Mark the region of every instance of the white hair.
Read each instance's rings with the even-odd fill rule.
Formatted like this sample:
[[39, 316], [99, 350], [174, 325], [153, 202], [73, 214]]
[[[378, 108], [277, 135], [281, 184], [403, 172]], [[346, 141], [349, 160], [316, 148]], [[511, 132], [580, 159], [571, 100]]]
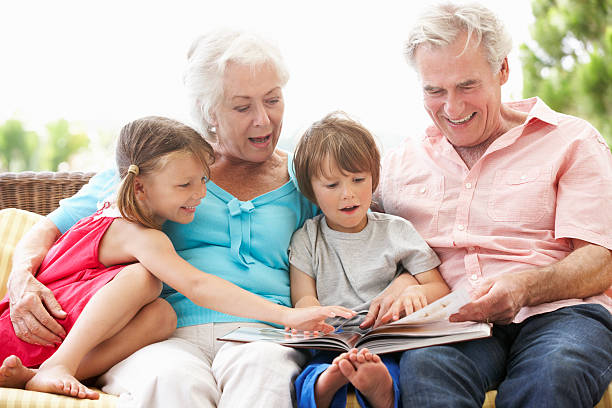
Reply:
[[187, 55], [188, 59], [183, 78], [186, 88], [194, 124], [209, 140], [216, 140], [216, 132], [211, 123], [211, 115], [219, 105], [223, 97], [223, 80], [229, 62], [251, 67], [254, 71], [264, 65], [272, 66], [279, 78], [281, 88], [285, 85], [290, 77], [278, 48], [270, 41], [255, 33], [229, 29], [220, 29], [208, 33], [197, 38], [192, 44]]
[[410, 32], [404, 48], [404, 54], [409, 64], [414, 67], [416, 65], [415, 56], [417, 49], [422, 46], [431, 47], [437, 47], [449, 45], [457, 39], [462, 33], [467, 33], [467, 38], [464, 50], [468, 47], [472, 38], [476, 38], [476, 46], [482, 44], [488, 61], [494, 72], [500, 69], [503, 61], [509, 53], [512, 47], [512, 38], [504, 23], [489, 9], [478, 3], [461, 3], [446, 1], [429, 6], [426, 10], [417, 20]]

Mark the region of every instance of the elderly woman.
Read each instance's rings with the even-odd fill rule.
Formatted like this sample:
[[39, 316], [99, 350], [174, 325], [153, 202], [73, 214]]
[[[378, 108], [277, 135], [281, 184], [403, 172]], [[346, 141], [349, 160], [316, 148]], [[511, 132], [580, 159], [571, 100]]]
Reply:
[[[163, 227], [180, 255], [196, 267], [232, 282], [275, 303], [290, 306], [287, 250], [291, 234], [317, 211], [298, 191], [291, 172], [291, 160], [287, 153], [276, 149], [281, 130], [284, 109], [283, 88], [288, 79], [288, 74], [276, 48], [258, 36], [231, 31], [220, 31], [199, 38], [189, 51], [185, 82], [191, 99], [194, 117], [214, 148], [215, 160], [207, 186], [208, 193], [190, 225], [167, 223]], [[292, 405], [292, 382], [306, 358], [302, 352], [269, 343], [232, 344], [215, 341], [218, 337], [240, 325], [264, 325], [197, 306], [181, 294], [166, 287], [166, 298], [178, 315], [178, 328], [170, 339], [147, 346], [110, 369], [101, 379], [104, 391], [120, 395], [131, 406], [154, 407], [179, 407], [244, 406], [286, 407]], [[64, 332], [55, 320], [64, 314], [52, 295], [33, 277], [42, 258], [57, 237], [79, 219], [94, 212], [96, 204], [112, 192], [118, 181], [114, 169], [99, 174], [75, 196], [62, 202], [61, 207], [42, 222], [21, 242], [16, 252], [9, 285], [12, 318], [17, 335], [25, 341], [41, 344], [59, 341]]]

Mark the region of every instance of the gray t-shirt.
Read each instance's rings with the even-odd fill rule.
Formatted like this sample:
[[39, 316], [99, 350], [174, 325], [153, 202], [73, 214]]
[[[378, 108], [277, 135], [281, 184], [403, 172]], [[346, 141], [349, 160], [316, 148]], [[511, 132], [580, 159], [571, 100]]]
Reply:
[[357, 233], [346, 233], [333, 230], [328, 227], [323, 214], [306, 221], [302, 228], [294, 233], [291, 241], [289, 259], [292, 265], [315, 279], [318, 300], [323, 305], [341, 305], [356, 311], [367, 310], [372, 300], [386, 288], [399, 273], [407, 271], [413, 275], [433, 269], [439, 265], [440, 261], [435, 253], [407, 220], [396, 216], [368, 211], [368, 222], [365, 228]]

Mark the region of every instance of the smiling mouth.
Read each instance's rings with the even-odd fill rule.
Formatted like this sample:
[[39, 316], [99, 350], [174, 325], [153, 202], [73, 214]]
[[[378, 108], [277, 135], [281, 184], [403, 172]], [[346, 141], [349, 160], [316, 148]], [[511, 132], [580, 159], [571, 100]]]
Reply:
[[460, 125], [465, 123], [467, 122], [475, 116], [476, 112], [474, 112], [464, 118], [457, 120], [453, 120], [449, 118], [446, 119], [451, 123], [456, 125]]
[[354, 206], [346, 207], [339, 210], [345, 212], [349, 212], [354, 210], [358, 208], [360, 206], [356, 205]]
[[261, 144], [266, 143], [271, 137], [271, 135], [267, 135], [263, 137], [252, 137], [248, 139], [254, 143], [259, 144]]

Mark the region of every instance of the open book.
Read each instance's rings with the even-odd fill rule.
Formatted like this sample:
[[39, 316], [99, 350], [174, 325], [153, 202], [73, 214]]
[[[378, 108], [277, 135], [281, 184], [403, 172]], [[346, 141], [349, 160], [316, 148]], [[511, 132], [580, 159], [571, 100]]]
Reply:
[[219, 338], [217, 340], [239, 342], [266, 341], [275, 342], [289, 347], [333, 350], [341, 352], [356, 348], [367, 348], [373, 353], [379, 354], [437, 345], [487, 337], [491, 336], [491, 325], [486, 323], [472, 322], [449, 322], [449, 316], [459, 310], [462, 306], [471, 300], [466, 290], [457, 290], [410, 315], [391, 323], [380, 326], [375, 329], [362, 330], [357, 326], [346, 326], [347, 320], [332, 333], [315, 336], [301, 333], [292, 334], [284, 330], [270, 327], [240, 327]]

